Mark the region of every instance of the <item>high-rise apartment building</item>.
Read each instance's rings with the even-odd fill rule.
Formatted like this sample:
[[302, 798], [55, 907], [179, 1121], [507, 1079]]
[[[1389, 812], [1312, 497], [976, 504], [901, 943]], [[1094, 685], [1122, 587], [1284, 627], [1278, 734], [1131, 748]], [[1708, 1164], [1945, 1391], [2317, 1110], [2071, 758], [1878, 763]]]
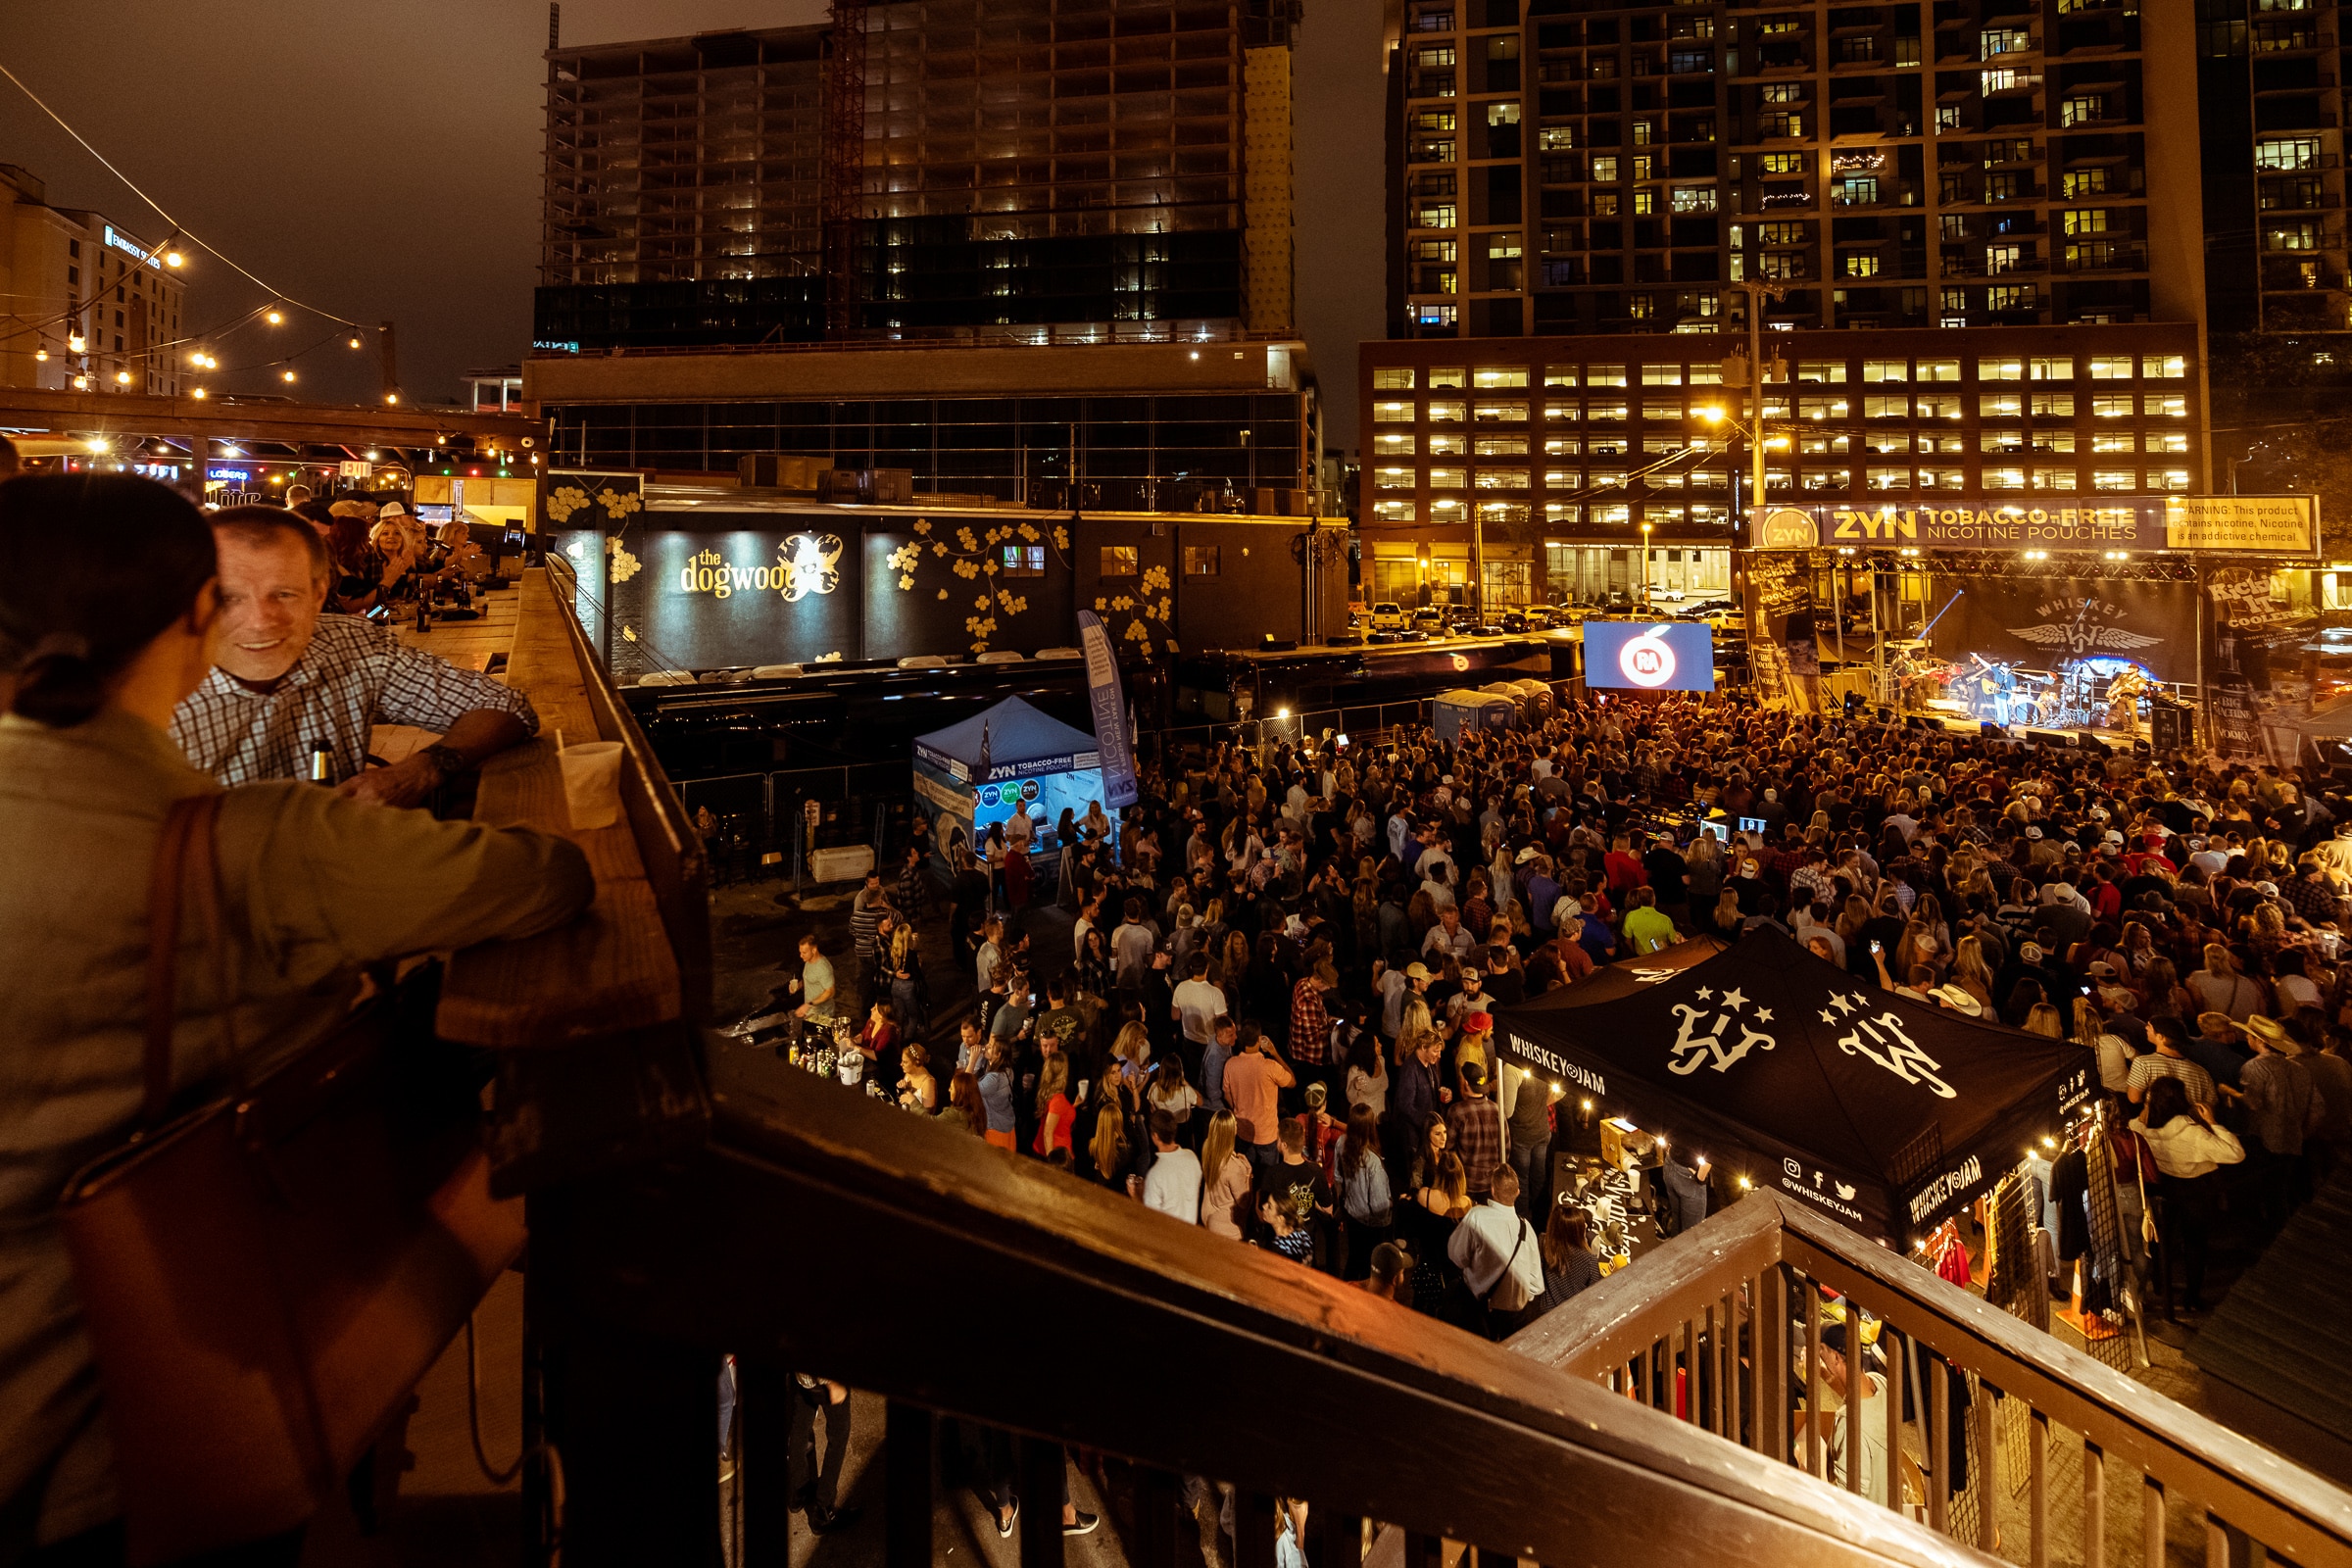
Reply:
[[[2150, 104], [2193, 102], [2195, 77], [2185, 7], [2171, 29], [2128, 0], [1905, 0], [1892, 4], [1573, 4], [1556, 0], [1398, 0], [1391, 67], [1401, 192], [1394, 202], [1392, 336], [1465, 336], [1714, 329], [1725, 283], [1757, 278], [1784, 290], [1767, 318], [1786, 326], [2002, 325], [2187, 318], [2197, 309], [2201, 244], [2195, 214], [2197, 148], [2193, 117], [2153, 115]], [[2161, 212], [2167, 190], [2187, 198]]]
[[179, 354], [171, 346], [180, 339], [183, 285], [166, 265], [161, 250], [97, 213], [52, 206], [41, 178], [16, 166], [0, 165], [0, 386], [174, 394], [179, 390]]
[[2200, 0], [2196, 37], [2209, 325], [2215, 334], [2340, 332], [2352, 328], [2352, 296], [2346, 284], [2347, 243], [2343, 213], [2341, 42], [2338, 6], [2330, 0]]

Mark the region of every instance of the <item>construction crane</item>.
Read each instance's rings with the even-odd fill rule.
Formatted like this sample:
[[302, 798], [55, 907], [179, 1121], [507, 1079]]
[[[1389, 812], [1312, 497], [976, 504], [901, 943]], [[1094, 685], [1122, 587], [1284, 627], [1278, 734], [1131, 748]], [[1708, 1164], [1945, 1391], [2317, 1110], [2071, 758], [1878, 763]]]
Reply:
[[824, 85], [825, 128], [822, 196], [822, 256], [826, 336], [837, 339], [853, 336], [860, 326], [860, 291], [857, 269], [858, 233], [863, 190], [866, 92], [867, 0], [831, 0], [828, 59]]

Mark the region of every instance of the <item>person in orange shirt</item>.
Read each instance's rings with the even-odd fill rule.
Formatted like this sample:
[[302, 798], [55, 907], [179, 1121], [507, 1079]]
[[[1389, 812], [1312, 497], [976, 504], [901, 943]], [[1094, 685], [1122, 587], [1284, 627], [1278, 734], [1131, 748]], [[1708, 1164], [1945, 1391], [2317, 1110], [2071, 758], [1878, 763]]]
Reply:
[[1239, 1147], [1250, 1158], [1254, 1170], [1261, 1172], [1280, 1160], [1278, 1092], [1297, 1083], [1296, 1075], [1254, 1022], [1240, 1024], [1237, 1052], [1224, 1066], [1223, 1095], [1238, 1123]]

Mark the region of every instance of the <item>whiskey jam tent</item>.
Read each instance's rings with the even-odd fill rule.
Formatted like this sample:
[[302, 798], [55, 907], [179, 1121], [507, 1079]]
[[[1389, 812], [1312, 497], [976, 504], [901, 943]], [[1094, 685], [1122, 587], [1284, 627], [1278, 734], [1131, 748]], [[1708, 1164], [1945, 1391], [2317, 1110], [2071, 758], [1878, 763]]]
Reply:
[[1698, 941], [1603, 968], [1572, 986], [1498, 1010], [1496, 1039], [1505, 1054], [1541, 1076], [1592, 1097], [1678, 1149], [1709, 1156], [1718, 1181], [1775, 1188], [1890, 1245], [1904, 1245], [1993, 1183], [2036, 1137], [2059, 1128], [2066, 1104], [2087, 1093], [2086, 1061], [2080, 1048], [1973, 1019], [1865, 984], [1770, 928], [1759, 928], [1728, 948]]
[[1096, 737], [1048, 715], [1018, 698], [1007, 698], [976, 716], [915, 739], [913, 770], [916, 805], [930, 820], [937, 856], [952, 873], [955, 852], [984, 837], [990, 824], [1009, 819], [1018, 805], [1036, 826], [1040, 870], [1052, 870], [1058, 846], [1048, 846], [1048, 834], [1066, 807], [1083, 819], [1091, 804], [1103, 799], [1103, 784]]

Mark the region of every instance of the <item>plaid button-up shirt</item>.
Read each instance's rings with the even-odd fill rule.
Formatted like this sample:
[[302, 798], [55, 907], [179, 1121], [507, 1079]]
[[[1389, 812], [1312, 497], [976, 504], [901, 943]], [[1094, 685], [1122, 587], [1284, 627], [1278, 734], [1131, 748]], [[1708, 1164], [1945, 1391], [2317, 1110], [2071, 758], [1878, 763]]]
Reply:
[[225, 786], [272, 778], [307, 778], [314, 746], [324, 743], [332, 752], [334, 780], [351, 779], [364, 769], [372, 725], [395, 722], [442, 734], [468, 710], [492, 710], [512, 714], [535, 734], [538, 718], [524, 695], [483, 674], [459, 668], [434, 655], [403, 644], [392, 631], [351, 616], [323, 615], [299, 662], [269, 692], [256, 692], [218, 668], [175, 710], [170, 736], [193, 764]]
[[1320, 985], [1311, 975], [1296, 982], [1291, 1011], [1290, 1054], [1296, 1061], [1321, 1066], [1328, 1061], [1329, 1018]]

